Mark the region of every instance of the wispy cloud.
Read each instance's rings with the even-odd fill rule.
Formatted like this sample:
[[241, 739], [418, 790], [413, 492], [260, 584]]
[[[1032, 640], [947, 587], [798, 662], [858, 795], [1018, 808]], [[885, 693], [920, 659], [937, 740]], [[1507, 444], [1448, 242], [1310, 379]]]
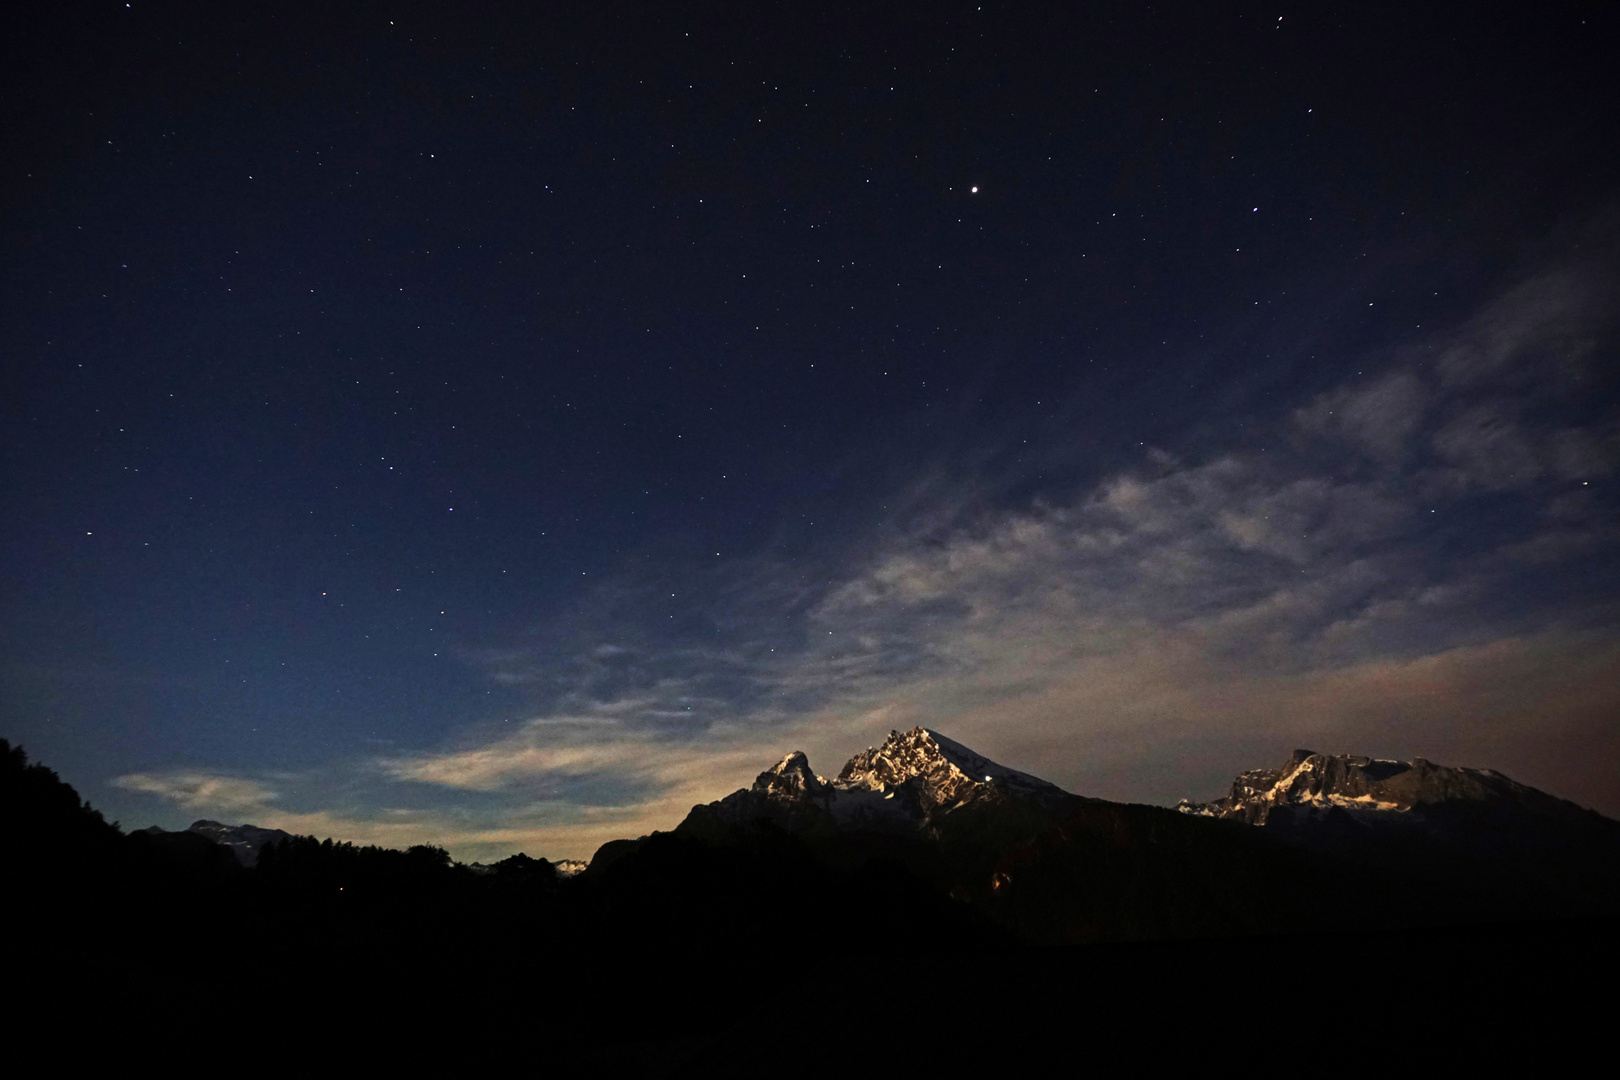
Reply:
[[129, 791], [154, 795], [194, 812], [245, 812], [265, 808], [279, 797], [277, 792], [254, 779], [194, 772], [159, 773], [137, 773], [118, 776], [112, 782], [114, 786]]
[[[811, 614], [829, 640], [815, 636], [796, 676], [832, 686], [829, 709], [871, 709], [940, 724], [1021, 766], [1111, 796], [1170, 798], [1213, 780], [1195, 761], [1220, 760], [1218, 776], [1291, 740], [1333, 740], [1342, 749], [1430, 751], [1556, 777], [1567, 792], [1616, 810], [1614, 740], [1589, 722], [1593, 699], [1620, 716], [1612, 589], [1589, 591], [1585, 575], [1616, 540], [1612, 509], [1591, 488], [1620, 464], [1613, 403], [1596, 410], [1587, 396], [1599, 382], [1615, 296], [1612, 285], [1559, 273], [1516, 287], [1457, 330], [1413, 344], [1382, 368], [1294, 408], [1277, 448], [1228, 452], [1191, 464], [1159, 451], [1070, 504], [975, 512], [967, 504], [946, 515], [956, 525], [904, 534], [826, 593]], [[914, 658], [908, 671], [869, 678], [851, 655], [895, 651]], [[1530, 561], [1559, 567], [1561, 577], [1526, 577]], [[1554, 771], [1544, 750], [1551, 739], [1571, 765]]]

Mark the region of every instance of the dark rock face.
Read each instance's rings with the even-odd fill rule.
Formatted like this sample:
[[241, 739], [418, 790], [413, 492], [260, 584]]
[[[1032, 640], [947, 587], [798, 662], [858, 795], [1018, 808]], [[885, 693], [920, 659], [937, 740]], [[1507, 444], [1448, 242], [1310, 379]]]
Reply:
[[185, 831], [203, 836], [231, 850], [241, 865], [250, 867], [256, 864], [260, 852], [267, 844], [278, 844], [291, 839], [291, 834], [279, 829], [268, 829], [249, 824], [230, 826], [204, 819], [195, 822]]
[[716, 802], [693, 808], [676, 832], [714, 838], [733, 830], [768, 825], [791, 833], [826, 834], [836, 828], [831, 809], [837, 795], [826, 781], [814, 773], [804, 752], [796, 751], [787, 755], [775, 766], [760, 773], [751, 787], [737, 791]]
[[205, 836], [187, 830], [169, 831], [153, 826], [132, 832], [129, 840], [140, 847], [149, 858], [173, 870], [182, 868], [191, 872], [240, 873], [242, 865], [234, 852]]
[[264, 846], [290, 841], [292, 835], [280, 829], [268, 829], [249, 824], [233, 826], [202, 818], [183, 831], [171, 832], [152, 826], [136, 832], [153, 842], [178, 851], [182, 845], [192, 844], [191, 836], [227, 850], [239, 866], [254, 867]]
[[1260, 830], [1229, 821], [1190, 818], [1162, 807], [1086, 800], [1054, 827], [1006, 850], [969, 900], [998, 924], [1014, 929], [1020, 937], [1049, 944], [1182, 939], [1354, 929], [1399, 923], [1403, 914], [1383, 898], [1401, 895], [1376, 874], [1346, 881], [1335, 862]]

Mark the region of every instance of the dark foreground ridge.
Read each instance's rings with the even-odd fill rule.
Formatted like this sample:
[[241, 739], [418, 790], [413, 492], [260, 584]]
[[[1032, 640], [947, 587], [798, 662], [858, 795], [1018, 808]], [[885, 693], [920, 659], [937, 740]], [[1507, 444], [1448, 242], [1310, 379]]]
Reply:
[[[693, 810], [674, 831], [605, 845], [582, 874], [519, 854], [488, 867], [458, 865], [437, 847], [395, 851], [203, 821], [182, 832], [121, 832], [50, 771], [0, 740], [0, 853], [13, 899], [7, 934], [17, 977], [47, 995], [91, 984], [132, 1011], [192, 1008], [200, 996], [242, 1005], [274, 1000], [376, 1021], [524, 1025], [589, 1060], [739, 1062], [787, 1041], [833, 1051], [880, 1015], [912, 1015], [1021, 1047], [1083, 1027], [1091, 1040], [1136, 1040], [1167, 1020], [1218, 1041], [1284, 1005], [1277, 979], [1310, 982], [1317, 1005], [1358, 1009], [1390, 987], [1420, 986], [1429, 1017], [1452, 1009], [1483, 1025], [1504, 1005], [1483, 986], [1543, 986], [1538, 1006], [1519, 999], [1520, 1022], [1592, 963], [1612, 962], [1620, 900], [1620, 824], [1487, 772], [1299, 753], [1282, 769], [1245, 773], [1224, 800], [1170, 809], [1081, 798], [919, 727], [855, 756], [833, 780], [816, 775], [803, 753], [789, 754], [746, 789]], [[1573, 997], [1557, 1023], [1581, 1016]]]

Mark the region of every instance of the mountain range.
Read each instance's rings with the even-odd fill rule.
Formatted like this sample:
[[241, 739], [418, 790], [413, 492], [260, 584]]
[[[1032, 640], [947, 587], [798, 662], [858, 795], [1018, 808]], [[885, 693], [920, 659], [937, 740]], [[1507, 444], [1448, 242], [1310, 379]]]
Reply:
[[[780, 831], [802, 840], [829, 866], [850, 866], [876, 858], [891, 860], [1020, 937], [1049, 941], [1115, 940], [1440, 923], [1450, 921], [1620, 912], [1620, 823], [1490, 771], [1297, 750], [1282, 767], [1243, 772], [1224, 798], [1169, 809], [1080, 797], [1032, 775], [1003, 766], [936, 732], [919, 726], [853, 756], [833, 780], [817, 775], [802, 751], [788, 754], [747, 788], [692, 809], [673, 834], [723, 845], [763, 831]], [[647, 839], [608, 844], [591, 865], [598, 872], [633, 854]]]
[[[940, 922], [1037, 943], [1154, 940], [1309, 931], [1342, 931], [1507, 919], [1620, 914], [1620, 823], [1489, 770], [1298, 750], [1280, 766], [1243, 772], [1220, 799], [1168, 808], [1087, 798], [996, 762], [936, 731], [917, 726], [854, 755], [832, 779], [818, 774], [801, 751], [786, 754], [746, 788], [692, 809], [671, 832], [607, 843], [587, 864], [525, 859], [465, 868], [504, 890], [559, 888], [625, 911], [663, 906], [662, 921], [679, 909], [702, 921], [710, 910], [748, 911], [747, 897], [796, 895], [801, 917], [846, 928], [894, 904], [929, 909]], [[173, 866], [252, 868], [278, 850], [274, 877], [318, 855], [282, 830], [199, 820], [183, 831], [144, 829], [130, 836]], [[422, 848], [409, 853], [418, 868], [449, 860], [441, 850]]]
[[605, 844], [585, 868], [515, 855], [489, 866], [458, 865], [440, 848], [392, 851], [203, 820], [187, 830], [122, 833], [52, 773], [0, 739], [0, 866], [5, 866], [17, 985], [56, 988], [36, 998], [53, 1003], [89, 986], [148, 1017], [205, 993], [224, 1002], [314, 1002], [333, 1015], [413, 1016], [428, 1028], [452, 1007], [467, 1026], [517, 1030], [540, 1019], [580, 1057], [652, 1071], [674, 1060], [731, 1061], [752, 1069], [785, 1046], [813, 1045], [829, 1055], [888, 1030], [913, 1053], [909, 1024], [927, 1032], [964, 1032], [999, 1059], [1001, 1046], [1044, 1038], [1070, 1048], [1113, 1041], [1138, 1053], [1167, 1039], [1211, 1047], [1244, 1021], [1265, 1032], [1261, 1047], [1304, 1022], [1383, 1025], [1390, 1018], [1445, 1032], [1463, 1017], [1487, 1039], [1536, 1008], [1559, 1018], [1596, 997], [1574, 989], [1618, 956], [1620, 824], [1488, 771], [1298, 752], [1282, 767], [1245, 772], [1222, 799], [1170, 808], [1089, 799], [999, 764], [936, 732], [916, 727], [854, 756], [834, 778], [819, 776], [803, 753], [788, 753], [741, 791], [693, 808], [673, 830]]

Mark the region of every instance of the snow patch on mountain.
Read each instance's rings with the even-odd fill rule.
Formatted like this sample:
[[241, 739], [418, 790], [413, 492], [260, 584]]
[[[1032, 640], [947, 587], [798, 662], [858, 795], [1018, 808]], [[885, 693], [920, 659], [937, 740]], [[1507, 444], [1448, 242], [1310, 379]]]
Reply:
[[260, 851], [267, 845], [280, 843], [291, 839], [291, 834], [279, 829], [268, 829], [249, 824], [231, 826], [215, 821], [204, 819], [193, 823], [186, 831], [200, 835], [231, 850], [241, 865], [251, 867], [256, 864]]
[[938, 733], [919, 726], [907, 732], [893, 732], [881, 746], [865, 750], [851, 758], [834, 783], [841, 789], [886, 791], [916, 779], [922, 805], [927, 812], [955, 809], [997, 790], [1044, 803], [1057, 803], [1074, 797], [1046, 781], [999, 764]]
[[918, 727], [906, 732], [892, 732], [884, 743], [853, 756], [834, 780], [816, 774], [802, 750], [786, 754], [776, 765], [759, 774], [751, 787], [694, 809], [681, 827], [691, 832], [768, 823], [795, 832], [871, 831], [912, 832], [937, 826], [944, 816], [969, 805], [1010, 803], [1033, 804], [1043, 810], [1058, 811], [1078, 798], [1050, 783], [999, 764], [929, 729]]
[[1355, 755], [1328, 755], [1298, 749], [1281, 768], [1251, 770], [1238, 775], [1226, 797], [1202, 804], [1183, 800], [1176, 809], [1191, 815], [1236, 819], [1262, 826], [1277, 808], [1341, 809], [1354, 812], [1402, 813], [1447, 802], [1510, 799], [1521, 802], [1559, 801], [1491, 770], [1440, 766], [1420, 757], [1406, 762]]

